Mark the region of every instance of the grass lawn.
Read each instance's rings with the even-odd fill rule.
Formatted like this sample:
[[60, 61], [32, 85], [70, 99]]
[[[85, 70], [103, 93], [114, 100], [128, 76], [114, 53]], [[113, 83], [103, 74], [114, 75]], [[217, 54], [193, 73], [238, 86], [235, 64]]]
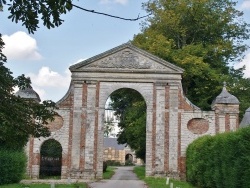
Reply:
[[114, 173], [115, 167], [108, 166], [106, 172], [103, 173], [103, 179], [109, 179], [113, 176], [115, 172]]
[[[27, 185], [23, 184], [11, 184], [7, 185], [0, 185], [0, 188], [51, 188], [50, 184], [31, 184]], [[77, 184], [55, 184], [55, 188], [87, 188], [87, 184], [79, 183]]]
[[166, 185], [166, 178], [159, 178], [149, 177], [145, 177], [145, 167], [143, 166], [136, 166], [134, 169], [134, 171], [139, 179], [143, 180], [149, 187], [150, 188], [170, 188], [170, 183], [173, 183], [174, 187], [187, 188], [196, 188], [186, 182], [177, 181], [177, 180], [170, 179], [170, 181], [169, 185]]
[[[0, 188], [51, 188], [51, 185], [49, 184], [28, 184], [30, 185], [22, 184], [9, 184], [7, 185], [0, 185]], [[55, 184], [55, 188], [87, 188], [87, 184], [83, 183], [79, 183], [75, 184]], [[115, 167], [111, 167], [109, 166], [108, 165], [107, 170], [104, 174], [103, 172], [103, 179], [110, 179], [114, 174]]]

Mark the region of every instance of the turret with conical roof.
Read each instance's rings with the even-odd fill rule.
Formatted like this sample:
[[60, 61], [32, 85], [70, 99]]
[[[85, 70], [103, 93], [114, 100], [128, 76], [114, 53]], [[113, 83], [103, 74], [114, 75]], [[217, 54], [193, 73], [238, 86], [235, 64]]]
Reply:
[[226, 82], [224, 82], [224, 85], [222, 91], [215, 99], [212, 104], [212, 109], [214, 105], [217, 104], [239, 104], [239, 100], [233, 95], [228, 92], [226, 88]]
[[29, 87], [28, 87], [24, 89], [19, 89], [15, 94], [16, 96], [20, 96], [22, 98], [26, 99], [33, 100], [39, 103], [41, 101], [39, 95], [35, 92], [31, 86]]
[[245, 112], [245, 113], [242, 120], [240, 124], [240, 127], [245, 127], [250, 125], [250, 106]]
[[239, 128], [238, 116], [239, 114], [239, 100], [233, 95], [228, 92], [226, 88], [226, 84], [224, 81], [224, 85], [221, 93], [216, 97], [212, 103], [212, 110], [214, 110], [216, 115], [215, 119], [216, 133], [228, 131], [233, 131]]

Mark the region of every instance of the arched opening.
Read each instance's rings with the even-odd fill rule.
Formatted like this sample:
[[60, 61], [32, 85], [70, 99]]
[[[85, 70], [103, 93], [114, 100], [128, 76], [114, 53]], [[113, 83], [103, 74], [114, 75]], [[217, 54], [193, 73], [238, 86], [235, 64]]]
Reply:
[[60, 178], [61, 174], [62, 160], [62, 149], [61, 144], [57, 141], [53, 139], [49, 139], [44, 142], [41, 147], [40, 158], [40, 171], [39, 175], [41, 179], [50, 178]]
[[[105, 155], [109, 156], [114, 154], [113, 159], [120, 162], [121, 164], [125, 164], [127, 160], [131, 160], [133, 163], [133, 154], [125, 154], [129, 152], [134, 154], [138, 158], [145, 162], [146, 148], [146, 103], [142, 95], [137, 91], [133, 89], [127, 88], [120, 88], [122, 89], [115, 90], [109, 97], [106, 103], [105, 117], [104, 124], [104, 139], [108, 139], [109, 135], [108, 131], [111, 130], [113, 131], [110, 137], [114, 135], [117, 140], [116, 146], [109, 146], [113, 148], [112, 152], [108, 153], [104, 153], [104, 162], [106, 158]], [[105, 124], [107, 119], [117, 120], [119, 121], [113, 124], [109, 123], [107, 128]], [[113, 118], [109, 118], [108, 114], [112, 114]], [[107, 146], [104, 146], [104, 151]], [[109, 112], [112, 111], [112, 113]]]
[[126, 162], [133, 162], [133, 155], [131, 154], [126, 154], [125, 159]]

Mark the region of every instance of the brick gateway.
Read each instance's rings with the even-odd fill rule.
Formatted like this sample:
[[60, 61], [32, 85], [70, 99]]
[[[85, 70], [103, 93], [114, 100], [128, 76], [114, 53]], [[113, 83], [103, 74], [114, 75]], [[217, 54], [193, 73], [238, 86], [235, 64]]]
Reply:
[[40, 159], [40, 149], [42, 144], [49, 139], [54, 139], [60, 143], [62, 147], [62, 159], [61, 178], [65, 179], [69, 178], [74, 179], [89, 179], [102, 177], [103, 155], [103, 131], [105, 104], [111, 93], [121, 88], [130, 88], [139, 92], [145, 99], [147, 106], [146, 141], [146, 176], [171, 176], [177, 178], [185, 177], [185, 152], [187, 147], [194, 139], [207, 134], [213, 135], [218, 133], [237, 129], [239, 125], [238, 120], [239, 106], [239, 102], [237, 98], [227, 92], [225, 87], [220, 95], [216, 97], [212, 105], [212, 111], [203, 111], [191, 103], [183, 94], [181, 79], [184, 70], [174, 65], [148, 53], [136, 47], [129, 43], [127, 43], [110, 50], [74, 65], [69, 68], [72, 73], [71, 83], [67, 93], [57, 104], [59, 108], [55, 121], [50, 123], [49, 126], [52, 133], [50, 138], [30, 138], [26, 148], [29, 157], [28, 159], [27, 172], [30, 177], [35, 178], [39, 178]]

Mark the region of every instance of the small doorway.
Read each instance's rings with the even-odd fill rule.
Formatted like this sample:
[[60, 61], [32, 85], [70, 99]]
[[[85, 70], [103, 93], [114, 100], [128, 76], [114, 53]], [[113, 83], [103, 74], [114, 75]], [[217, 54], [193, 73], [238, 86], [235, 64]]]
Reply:
[[39, 177], [42, 179], [56, 178], [60, 179], [61, 177], [62, 158], [62, 149], [61, 144], [57, 141], [53, 139], [49, 139], [42, 144], [41, 149], [40, 156], [41, 154], [40, 161], [40, 170]]
[[125, 159], [126, 163], [133, 163], [133, 158], [132, 154], [126, 154]]

